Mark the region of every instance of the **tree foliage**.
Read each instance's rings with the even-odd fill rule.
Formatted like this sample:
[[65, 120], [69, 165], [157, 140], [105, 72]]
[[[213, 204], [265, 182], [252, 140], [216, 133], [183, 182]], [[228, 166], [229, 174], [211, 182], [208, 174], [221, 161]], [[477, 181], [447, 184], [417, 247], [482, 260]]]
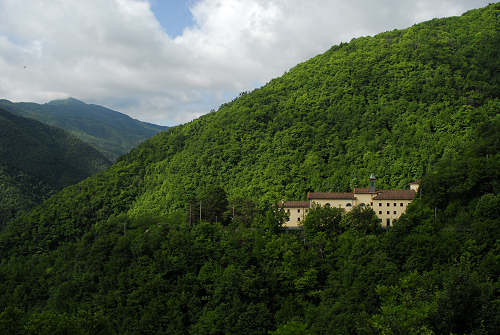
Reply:
[[37, 121], [19, 117], [0, 109], [0, 227], [17, 214], [28, 210], [62, 188], [77, 182], [108, 167], [111, 163], [94, 148], [79, 140], [63, 130], [45, 125]]
[[[500, 328], [500, 231], [499, 227], [500, 131], [498, 84], [498, 3], [470, 12], [461, 17], [431, 21], [400, 31], [394, 31], [345, 43], [292, 69], [289, 73], [195, 121], [160, 134], [123, 157], [107, 171], [63, 190], [26, 215], [10, 222], [0, 235], [0, 329], [14, 333], [155, 334], [496, 334]], [[404, 215], [385, 231], [378, 229], [373, 211], [359, 207], [347, 213], [329, 207], [312, 209], [304, 223], [304, 230], [282, 230], [285, 212], [270, 206], [282, 197], [297, 197], [309, 190], [343, 190], [358, 183], [372, 170], [380, 177], [382, 186], [397, 187], [422, 175], [421, 190]], [[228, 222], [214, 220], [211, 214], [190, 226], [185, 205], [195, 198], [213, 202], [215, 216], [222, 215]], [[251, 200], [238, 208], [239, 199]], [[234, 209], [235, 215], [220, 214]]]

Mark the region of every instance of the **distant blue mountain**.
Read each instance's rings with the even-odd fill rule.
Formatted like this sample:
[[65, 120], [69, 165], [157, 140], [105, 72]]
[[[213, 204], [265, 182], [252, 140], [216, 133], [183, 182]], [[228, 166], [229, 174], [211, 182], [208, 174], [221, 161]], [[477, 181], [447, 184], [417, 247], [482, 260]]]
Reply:
[[35, 119], [46, 124], [64, 129], [96, 148], [112, 161], [147, 139], [159, 132], [167, 129], [168, 127], [151, 124], [134, 119], [122, 113], [98, 105], [88, 104], [73, 98], [58, 100], [43, 104], [24, 102], [16, 103], [6, 100], [0, 100], [0, 107], [12, 113], [25, 117]]

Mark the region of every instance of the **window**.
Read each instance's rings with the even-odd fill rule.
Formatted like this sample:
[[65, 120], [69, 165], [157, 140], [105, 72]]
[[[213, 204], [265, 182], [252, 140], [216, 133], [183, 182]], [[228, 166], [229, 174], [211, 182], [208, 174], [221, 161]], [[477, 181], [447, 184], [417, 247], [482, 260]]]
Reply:
[[298, 217], [297, 221], [301, 222], [300, 221], [300, 217]]
[[352, 206], [351, 203], [347, 203], [346, 206], [347, 207], [351, 207]]
[[388, 208], [390, 205], [390, 203], [387, 203]]
[[288, 215], [290, 215], [290, 209], [288, 209], [287, 212]]
[[382, 205], [382, 203], [379, 203], [379, 207], [383, 206]]
[[327, 203], [324, 205], [330, 207], [331, 206], [330, 203]]
[[390, 211], [387, 211], [388, 216], [390, 213]]
[[390, 218], [386, 219], [386, 224], [388, 228], [390, 225], [390, 219], [388, 219]]
[[370, 202], [370, 206], [373, 206], [373, 202]]
[[300, 213], [300, 209], [298, 209], [297, 212]]
[[382, 211], [379, 211], [379, 214], [382, 214]]
[[397, 205], [397, 203], [392, 204], [394, 205], [395, 208]]
[[305, 209], [306, 214], [308, 211], [308, 209]]
[[392, 213], [396, 215], [398, 213], [395, 211]]
[[400, 207], [403, 207], [403, 203], [400, 203]]
[[365, 203], [361, 203], [360, 206], [362, 207], [366, 206]]

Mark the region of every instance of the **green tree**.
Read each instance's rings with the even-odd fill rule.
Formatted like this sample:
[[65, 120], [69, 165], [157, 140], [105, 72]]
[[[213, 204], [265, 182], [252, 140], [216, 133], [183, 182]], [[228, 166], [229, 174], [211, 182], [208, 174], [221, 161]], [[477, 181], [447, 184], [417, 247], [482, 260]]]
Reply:
[[23, 325], [24, 321], [24, 317], [23, 313], [20, 309], [15, 307], [10, 306], [5, 308], [3, 312], [0, 315], [0, 334], [14, 334], [12, 335], [20, 334], [18, 335], [24, 334], [24, 329]]
[[314, 205], [309, 211], [306, 217], [303, 222], [304, 230], [307, 236], [311, 236], [317, 233], [322, 232], [333, 235], [338, 234], [342, 232], [341, 221], [343, 210], [335, 207]]
[[351, 211], [343, 215], [340, 225], [345, 231], [350, 229], [355, 230], [363, 234], [379, 234], [383, 231], [380, 220], [376, 215], [376, 214], [371, 207], [363, 206], [354, 206]]
[[301, 322], [296, 320], [293, 320], [279, 326], [275, 331], [269, 331], [269, 335], [312, 335], [312, 331], [311, 333], [307, 328], [307, 325]]
[[201, 210], [201, 219], [206, 221], [213, 222], [221, 222], [228, 223], [228, 218], [224, 214], [228, 208], [228, 204], [227, 195], [224, 189], [219, 186], [209, 186], [202, 191], [198, 197], [199, 206], [198, 210]]

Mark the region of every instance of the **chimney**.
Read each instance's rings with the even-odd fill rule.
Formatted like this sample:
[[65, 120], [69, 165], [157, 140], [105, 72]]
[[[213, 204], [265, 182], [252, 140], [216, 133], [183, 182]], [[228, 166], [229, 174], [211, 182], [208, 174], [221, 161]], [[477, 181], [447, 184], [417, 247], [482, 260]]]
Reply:
[[415, 191], [417, 194], [419, 187], [419, 182], [417, 181], [418, 182], [413, 182], [409, 183], [410, 189], [411, 190]]
[[376, 178], [372, 173], [369, 178], [369, 192], [372, 193], [376, 193]]

